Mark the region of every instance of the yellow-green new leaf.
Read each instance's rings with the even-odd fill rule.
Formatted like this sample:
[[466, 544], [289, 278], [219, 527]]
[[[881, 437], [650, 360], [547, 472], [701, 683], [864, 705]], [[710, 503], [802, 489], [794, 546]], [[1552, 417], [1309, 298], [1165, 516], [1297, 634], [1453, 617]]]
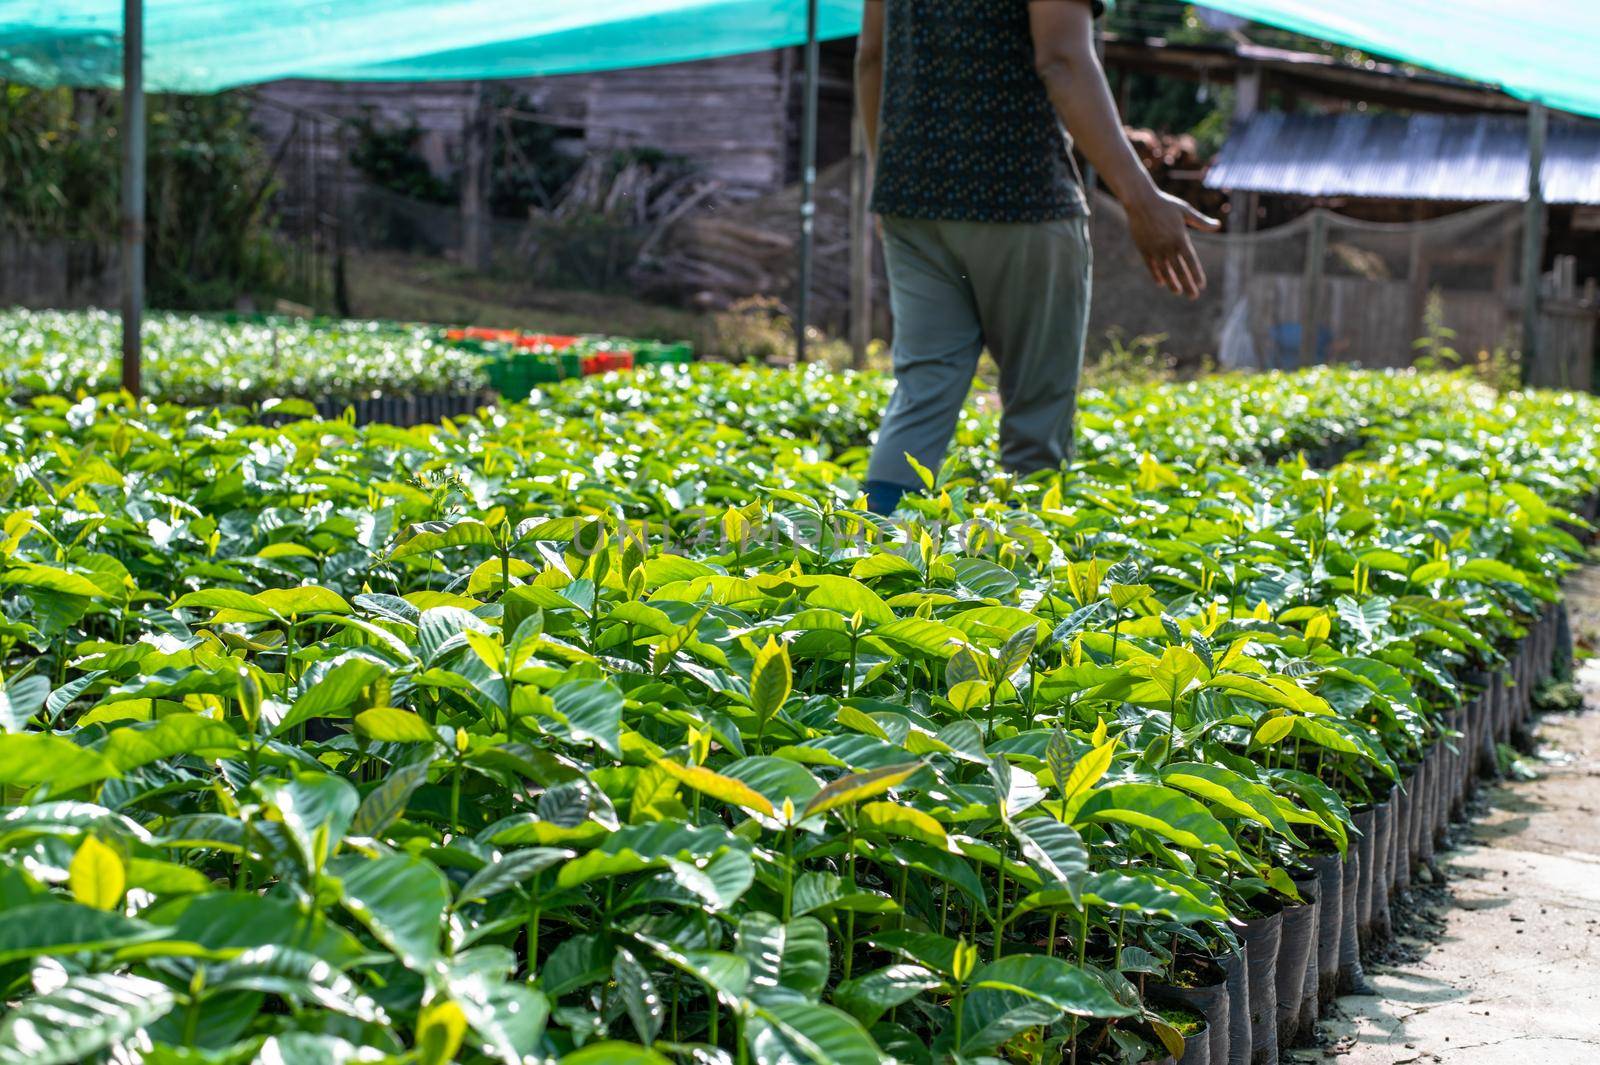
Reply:
[[911, 807], [889, 802], [875, 801], [862, 804], [857, 813], [857, 829], [861, 832], [875, 832], [915, 840], [943, 850], [949, 850], [948, 836], [943, 826], [929, 814]]
[[1293, 731], [1295, 718], [1289, 715], [1278, 715], [1266, 718], [1257, 730], [1253, 740], [1256, 744], [1264, 747], [1279, 743]]
[[878, 796], [908, 779], [923, 767], [923, 763], [915, 762], [897, 766], [891, 766], [843, 776], [826, 785], [807, 804], [801, 814], [801, 820], [821, 815], [836, 808]]
[[362, 712], [356, 716], [355, 722], [358, 732], [369, 739], [379, 742], [434, 742], [438, 739], [431, 726], [415, 713], [394, 707], [375, 707]]
[[720, 774], [702, 766], [687, 766], [663, 759], [654, 763], [685, 786], [720, 801], [745, 808], [768, 817], [773, 817], [776, 811], [771, 801], [742, 781]]
[[773, 637], [769, 637], [767, 643], [757, 654], [753, 664], [750, 682], [750, 700], [752, 708], [761, 721], [768, 721], [786, 702], [792, 690], [792, 670], [787, 648]]
[[455, 1060], [467, 1030], [468, 1022], [462, 1007], [450, 1000], [439, 1000], [424, 1007], [419, 1013], [416, 1038], [419, 1065], [446, 1065]]
[[83, 840], [69, 866], [69, 886], [75, 900], [84, 905], [103, 911], [112, 910], [120, 900], [126, 887], [127, 871], [121, 856], [113, 849], [90, 834]]

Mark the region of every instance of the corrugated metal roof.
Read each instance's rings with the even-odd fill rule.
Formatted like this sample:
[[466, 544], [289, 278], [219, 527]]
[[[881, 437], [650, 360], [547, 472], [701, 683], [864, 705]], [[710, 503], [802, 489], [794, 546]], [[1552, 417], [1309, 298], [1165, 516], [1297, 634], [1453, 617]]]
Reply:
[[[1419, 114], [1410, 116], [1361, 114], [1305, 115], [1266, 112], [1249, 117], [1230, 136], [1203, 179], [1208, 188], [1324, 196], [1469, 201], [1501, 201], [1526, 198], [1528, 157], [1525, 120], [1500, 116]], [[1545, 200], [1552, 203], [1600, 204], [1600, 124], [1550, 122], [1542, 171]]]

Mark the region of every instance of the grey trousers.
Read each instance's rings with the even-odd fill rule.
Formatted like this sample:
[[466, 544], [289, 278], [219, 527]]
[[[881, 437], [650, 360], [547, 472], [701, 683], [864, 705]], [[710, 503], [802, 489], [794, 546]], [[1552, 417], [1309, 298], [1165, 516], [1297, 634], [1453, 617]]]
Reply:
[[1001, 464], [1021, 475], [1058, 467], [1072, 457], [1074, 417], [1087, 328], [1091, 256], [1086, 217], [1034, 224], [1000, 224], [883, 218], [883, 236], [894, 326], [892, 357], [896, 386], [869, 463], [868, 479], [920, 489], [920, 480], [903, 457], [908, 453], [929, 470], [937, 471], [949, 445], [982, 351], [987, 347], [999, 367]]

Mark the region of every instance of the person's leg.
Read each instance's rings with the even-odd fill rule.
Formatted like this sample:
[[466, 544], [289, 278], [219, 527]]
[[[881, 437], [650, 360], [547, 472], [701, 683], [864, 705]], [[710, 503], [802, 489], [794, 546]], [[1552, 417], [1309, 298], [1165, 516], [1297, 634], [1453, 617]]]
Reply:
[[905, 459], [907, 452], [929, 470], [938, 470], [972, 381], [982, 344], [977, 307], [962, 265], [940, 236], [943, 223], [885, 217], [883, 235], [894, 327], [892, 357], [896, 386], [882, 423], [868, 467], [868, 504], [879, 513], [891, 512], [905, 491], [921, 489], [920, 480]]
[[1002, 410], [1001, 461], [1008, 470], [1024, 475], [1059, 466], [1073, 457], [1073, 428], [1088, 320], [1091, 252], [1085, 216], [1050, 223], [1007, 225], [966, 224], [952, 231], [950, 241], [970, 273], [987, 347], [999, 367]]

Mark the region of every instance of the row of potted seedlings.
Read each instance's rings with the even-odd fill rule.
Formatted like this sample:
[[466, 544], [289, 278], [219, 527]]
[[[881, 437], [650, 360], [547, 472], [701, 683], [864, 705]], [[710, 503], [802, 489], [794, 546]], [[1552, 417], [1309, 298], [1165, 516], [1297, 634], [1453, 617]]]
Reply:
[[1174, 963], [1173, 971], [1188, 977], [1182, 983], [1158, 982], [1144, 987], [1152, 1001], [1187, 1008], [1205, 1022], [1187, 1035], [1177, 1065], [1273, 1065], [1283, 1049], [1316, 1045], [1316, 1023], [1339, 995], [1370, 992], [1362, 959], [1394, 936], [1394, 914], [1423, 868], [1437, 881], [1436, 851], [1446, 845], [1450, 824], [1467, 821], [1470, 801], [1483, 781], [1498, 776], [1498, 746], [1510, 743], [1527, 729], [1533, 710], [1533, 694], [1550, 673], [1567, 624], [1564, 606], [1551, 605], [1508, 655], [1510, 665], [1505, 672], [1479, 672], [1469, 678], [1478, 694], [1445, 717], [1443, 733], [1381, 801], [1352, 810], [1357, 835], [1342, 858], [1337, 852], [1313, 855], [1292, 879], [1301, 901], [1243, 920], [1236, 947], [1217, 956], [1191, 954]]

